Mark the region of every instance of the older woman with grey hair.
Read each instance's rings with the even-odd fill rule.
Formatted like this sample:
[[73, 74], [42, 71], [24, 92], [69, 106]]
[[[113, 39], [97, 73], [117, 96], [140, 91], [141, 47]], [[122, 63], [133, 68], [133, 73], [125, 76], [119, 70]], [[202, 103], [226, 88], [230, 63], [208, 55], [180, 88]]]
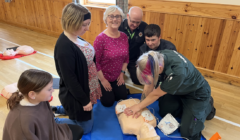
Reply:
[[121, 9], [117, 6], [109, 6], [104, 13], [103, 19], [107, 27], [108, 28], [97, 36], [94, 42], [94, 48], [96, 52], [96, 65], [98, 73], [98, 79], [99, 77], [102, 93], [101, 102], [104, 106], [109, 107], [113, 105], [115, 100], [116, 101], [127, 98], [127, 92], [126, 87], [124, 83], [124, 75], [127, 65], [129, 61], [129, 47], [127, 35], [124, 33], [117, 30], [121, 24], [124, 15]]

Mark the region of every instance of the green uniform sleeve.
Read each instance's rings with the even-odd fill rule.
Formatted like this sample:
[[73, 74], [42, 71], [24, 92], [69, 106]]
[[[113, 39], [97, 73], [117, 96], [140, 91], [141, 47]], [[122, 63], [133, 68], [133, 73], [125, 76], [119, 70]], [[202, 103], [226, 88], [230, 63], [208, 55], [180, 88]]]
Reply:
[[171, 75], [170, 75], [164, 80], [160, 86], [161, 89], [166, 92], [173, 95], [177, 92], [179, 87], [181, 86], [184, 81], [185, 77], [184, 74], [177, 75], [173, 74]]

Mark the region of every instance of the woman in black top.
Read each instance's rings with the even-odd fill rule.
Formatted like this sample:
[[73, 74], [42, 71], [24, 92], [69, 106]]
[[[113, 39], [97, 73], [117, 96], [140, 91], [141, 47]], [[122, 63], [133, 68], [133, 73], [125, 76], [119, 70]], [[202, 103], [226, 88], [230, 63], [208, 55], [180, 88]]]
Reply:
[[96, 103], [97, 99], [100, 99], [101, 95], [101, 91], [99, 83], [98, 83], [96, 67], [93, 59], [95, 52], [93, 48], [90, 44], [79, 37], [89, 30], [89, 26], [91, 21], [91, 15], [87, 8], [79, 4], [74, 3], [70, 3], [63, 9], [62, 18], [62, 27], [64, 31], [59, 37], [55, 47], [54, 54], [54, 58], [57, 71], [60, 77], [60, 85], [59, 98], [63, 106], [57, 106], [55, 113], [64, 114], [69, 115], [69, 119], [61, 118], [55, 118], [55, 122], [59, 123], [76, 124], [81, 126], [83, 129], [85, 134], [91, 131], [93, 123], [92, 112], [92, 104]]

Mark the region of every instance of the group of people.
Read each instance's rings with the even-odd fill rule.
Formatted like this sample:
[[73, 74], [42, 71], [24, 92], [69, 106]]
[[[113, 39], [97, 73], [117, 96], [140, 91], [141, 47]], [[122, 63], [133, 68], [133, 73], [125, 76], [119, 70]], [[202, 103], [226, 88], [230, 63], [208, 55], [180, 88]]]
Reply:
[[[59, 89], [59, 98], [62, 106], [50, 107], [48, 101], [52, 94], [52, 77], [49, 73], [38, 70], [27, 70], [19, 77], [18, 86], [19, 91], [12, 95], [7, 104], [10, 110], [4, 126], [3, 139], [6, 140], [25, 139], [30, 140], [41, 140], [45, 139], [52, 140], [79, 140], [83, 134], [91, 132], [93, 124], [93, 106], [99, 98], [103, 106], [108, 107], [113, 106], [115, 101], [127, 99], [128, 92], [125, 85], [124, 76], [127, 69], [134, 84], [144, 85], [141, 103], [124, 110], [124, 114], [139, 117], [139, 111], [159, 99], [160, 114], [163, 118], [167, 113], [171, 113], [175, 117], [182, 117], [180, 129], [181, 135], [192, 140], [199, 140], [204, 126], [203, 121], [212, 119], [215, 114], [210, 86], [201, 74], [186, 57], [176, 51], [176, 47], [170, 42], [161, 38], [161, 30], [159, 26], [155, 24], [148, 24], [142, 21], [143, 13], [140, 7], [131, 7], [126, 19], [124, 19], [124, 12], [117, 6], [109, 6], [104, 13], [103, 18], [107, 28], [96, 37], [93, 46], [89, 43], [80, 37], [88, 30], [91, 22], [91, 12], [85, 7], [76, 3], [70, 3], [63, 8], [61, 20], [63, 31], [56, 43], [54, 53], [54, 57], [56, 68], [60, 78]], [[70, 118], [55, 118], [52, 111], [59, 114], [66, 114]]]

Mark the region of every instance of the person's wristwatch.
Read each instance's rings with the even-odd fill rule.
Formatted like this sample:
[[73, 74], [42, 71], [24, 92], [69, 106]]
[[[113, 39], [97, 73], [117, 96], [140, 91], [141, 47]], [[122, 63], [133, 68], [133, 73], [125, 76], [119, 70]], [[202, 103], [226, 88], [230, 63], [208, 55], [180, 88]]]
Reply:
[[121, 72], [125, 74], [125, 71], [121, 70]]

